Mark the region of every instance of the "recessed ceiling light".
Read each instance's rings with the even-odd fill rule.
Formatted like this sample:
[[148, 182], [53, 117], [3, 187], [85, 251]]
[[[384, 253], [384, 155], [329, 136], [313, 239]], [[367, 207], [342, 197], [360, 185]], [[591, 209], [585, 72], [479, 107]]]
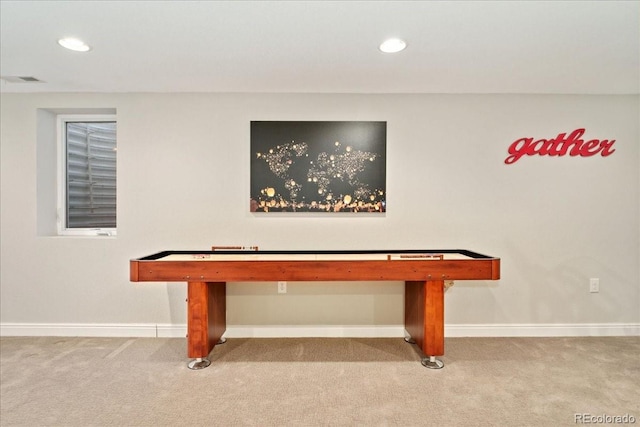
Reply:
[[91, 48], [86, 43], [81, 40], [74, 38], [64, 38], [58, 40], [58, 44], [70, 50], [81, 52], [88, 52]]
[[385, 53], [394, 53], [399, 52], [405, 49], [407, 45], [405, 41], [397, 38], [392, 38], [384, 41], [379, 47], [380, 50]]

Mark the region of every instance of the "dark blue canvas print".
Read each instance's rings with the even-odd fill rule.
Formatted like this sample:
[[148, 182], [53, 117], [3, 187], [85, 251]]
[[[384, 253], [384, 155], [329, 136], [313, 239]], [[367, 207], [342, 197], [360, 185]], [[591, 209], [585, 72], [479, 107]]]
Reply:
[[251, 121], [251, 190], [250, 211], [255, 212], [330, 212], [381, 213], [386, 211], [386, 122], [351, 122], [301, 121]]

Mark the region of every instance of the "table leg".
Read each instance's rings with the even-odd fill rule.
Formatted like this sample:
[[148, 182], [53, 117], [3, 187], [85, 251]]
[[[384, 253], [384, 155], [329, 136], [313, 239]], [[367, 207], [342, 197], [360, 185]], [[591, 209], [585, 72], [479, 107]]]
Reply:
[[187, 338], [188, 350], [188, 357], [196, 359], [189, 363], [189, 369], [201, 369], [209, 366], [210, 362], [207, 357], [216, 344], [223, 342], [222, 337], [226, 329], [226, 282], [188, 282], [187, 312], [188, 322], [187, 326], [188, 332]]
[[405, 328], [410, 336], [407, 342], [415, 342], [422, 351], [426, 357], [422, 360], [422, 364], [427, 367], [438, 369], [443, 367], [443, 363], [435, 357], [444, 355], [444, 280], [429, 280], [427, 281], [405, 281]]

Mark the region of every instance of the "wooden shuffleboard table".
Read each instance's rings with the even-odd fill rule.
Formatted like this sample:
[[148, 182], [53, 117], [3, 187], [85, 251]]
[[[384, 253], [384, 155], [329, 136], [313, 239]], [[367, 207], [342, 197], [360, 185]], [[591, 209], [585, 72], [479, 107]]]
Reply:
[[193, 370], [209, 366], [208, 356], [216, 344], [224, 342], [223, 335], [226, 329], [226, 282], [324, 281], [405, 281], [405, 328], [408, 336], [405, 340], [416, 344], [425, 355], [422, 364], [432, 368], [441, 368], [444, 364], [435, 357], [444, 355], [444, 295], [445, 281], [460, 280], [496, 280], [500, 278], [500, 259], [467, 250], [400, 250], [324, 251], [256, 251], [235, 250], [213, 251], [164, 251], [130, 261], [130, 280], [134, 282], [188, 282], [187, 328], [188, 357], [194, 359], [188, 364]]

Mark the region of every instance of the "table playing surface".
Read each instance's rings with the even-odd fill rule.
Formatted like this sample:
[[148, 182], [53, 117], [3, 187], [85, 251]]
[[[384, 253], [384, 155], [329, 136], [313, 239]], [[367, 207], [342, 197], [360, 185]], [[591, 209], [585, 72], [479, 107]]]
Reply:
[[398, 260], [402, 261], [417, 260], [426, 261], [444, 259], [474, 259], [473, 257], [460, 253], [449, 253], [445, 254], [429, 253], [410, 253], [406, 252], [396, 253], [250, 253], [216, 253], [171, 253], [156, 259], [159, 261], [353, 261], [382, 260]]

